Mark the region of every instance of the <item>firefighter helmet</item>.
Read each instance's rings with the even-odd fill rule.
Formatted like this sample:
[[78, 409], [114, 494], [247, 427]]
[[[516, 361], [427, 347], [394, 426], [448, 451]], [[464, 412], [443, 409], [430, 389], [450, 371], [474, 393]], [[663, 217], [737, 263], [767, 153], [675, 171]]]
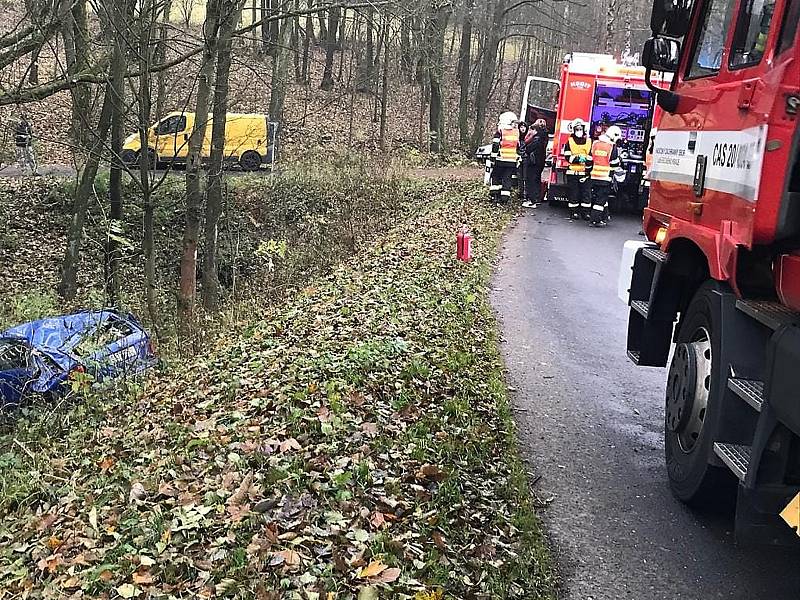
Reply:
[[577, 118], [570, 122], [568, 129], [570, 133], [574, 133], [576, 128], [583, 128], [584, 133], [586, 133], [588, 129], [587, 123], [579, 118]]
[[500, 128], [510, 128], [515, 125], [518, 119], [515, 113], [510, 111], [508, 111], [501, 114], [499, 118], [498, 123]]
[[605, 134], [611, 143], [617, 143], [622, 137], [622, 132], [620, 128], [616, 125], [612, 125], [606, 130]]

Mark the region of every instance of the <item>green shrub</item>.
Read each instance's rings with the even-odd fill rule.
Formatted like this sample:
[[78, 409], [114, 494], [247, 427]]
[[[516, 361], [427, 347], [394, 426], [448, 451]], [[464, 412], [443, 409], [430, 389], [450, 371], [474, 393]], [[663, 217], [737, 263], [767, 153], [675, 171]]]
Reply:
[[58, 300], [53, 292], [38, 290], [33, 290], [15, 295], [4, 302], [0, 311], [0, 328], [4, 329], [10, 326], [50, 316], [58, 312]]

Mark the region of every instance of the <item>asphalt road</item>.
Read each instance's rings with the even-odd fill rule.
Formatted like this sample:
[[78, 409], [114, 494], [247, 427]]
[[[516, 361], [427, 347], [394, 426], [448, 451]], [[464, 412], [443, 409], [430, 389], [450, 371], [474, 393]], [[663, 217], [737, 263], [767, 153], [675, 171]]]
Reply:
[[584, 223], [569, 223], [563, 211], [546, 207], [528, 212], [508, 231], [494, 283], [492, 300], [501, 320], [503, 350], [514, 394], [521, 449], [534, 473], [541, 476], [535, 487], [538, 496], [549, 503], [542, 516], [560, 565], [563, 583], [562, 598], [573, 600], [662, 600], [797, 600], [800, 596], [800, 552], [771, 548], [739, 548], [733, 542], [733, 514], [697, 514], [682, 505], [669, 494], [663, 457], [663, 398], [666, 369], [638, 368], [628, 362], [625, 355], [627, 307], [616, 297], [617, 274], [623, 241], [637, 238], [639, 220], [616, 217], [607, 229], [591, 229]]

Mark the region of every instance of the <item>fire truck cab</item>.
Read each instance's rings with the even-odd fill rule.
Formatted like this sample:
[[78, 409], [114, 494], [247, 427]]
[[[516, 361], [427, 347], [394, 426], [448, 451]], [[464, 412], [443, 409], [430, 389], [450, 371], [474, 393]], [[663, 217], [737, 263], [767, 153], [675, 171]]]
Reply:
[[[620, 280], [627, 281], [629, 358], [639, 366], [669, 366], [665, 399], [665, 449], [668, 479], [675, 497], [692, 505], [718, 505], [736, 497], [736, 539], [755, 543], [796, 544], [800, 512], [800, 132], [797, 115], [800, 108], [800, 0], [655, 0], [651, 25], [653, 35], [642, 52], [649, 85], [663, 111], [654, 145], [649, 207], [643, 212], [647, 244], [627, 243]], [[669, 89], [648, 77], [653, 70], [675, 73]]]
[[641, 187], [645, 158], [655, 114], [654, 92], [646, 85], [644, 67], [618, 63], [611, 55], [574, 52], [567, 56], [562, 66], [560, 92], [557, 105], [553, 146], [553, 165], [548, 186], [548, 200], [552, 202], [567, 202], [567, 183], [565, 178], [568, 164], [563, 155], [563, 148], [571, 134], [570, 123], [578, 117], [589, 124], [591, 139], [596, 139], [611, 125], [618, 125], [624, 134], [619, 146], [626, 175], [625, 182], [618, 187], [615, 207], [640, 208], [642, 204]]

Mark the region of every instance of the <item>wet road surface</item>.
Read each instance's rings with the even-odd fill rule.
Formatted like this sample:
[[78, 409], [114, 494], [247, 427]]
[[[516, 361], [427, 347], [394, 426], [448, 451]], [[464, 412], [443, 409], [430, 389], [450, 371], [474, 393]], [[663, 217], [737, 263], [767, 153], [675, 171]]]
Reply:
[[539, 480], [534, 487], [539, 498], [550, 501], [542, 516], [560, 565], [563, 582], [562, 597], [571, 600], [713, 600], [800, 600], [800, 552], [777, 548], [738, 548], [733, 542], [733, 514], [708, 515], [691, 511], [670, 496], [663, 459], [663, 398], [666, 370], [634, 367], [625, 356], [627, 307], [616, 297], [617, 276], [622, 246], [626, 239], [637, 239], [638, 219], [616, 217], [606, 230], [568, 221], [563, 210], [546, 207], [525, 213], [507, 233], [494, 282], [492, 300], [500, 318], [504, 355], [513, 392], [521, 449]]

